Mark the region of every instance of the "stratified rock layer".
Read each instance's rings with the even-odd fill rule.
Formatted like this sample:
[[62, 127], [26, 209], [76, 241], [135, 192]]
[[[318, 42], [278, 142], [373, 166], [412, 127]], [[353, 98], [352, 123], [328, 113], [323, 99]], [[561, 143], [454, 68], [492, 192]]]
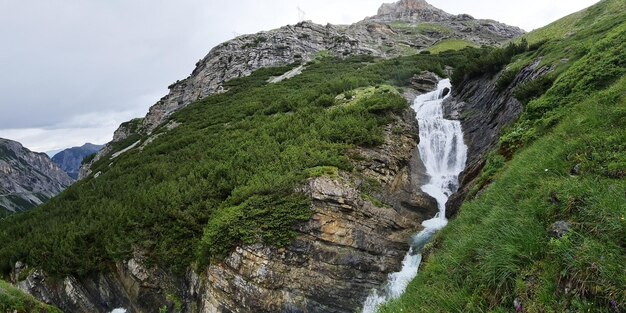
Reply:
[[42, 203], [56, 195], [73, 183], [73, 179], [54, 164], [46, 154], [33, 152], [24, 147], [18, 142], [0, 138], [0, 212], [5, 211], [15, 212], [26, 210]]

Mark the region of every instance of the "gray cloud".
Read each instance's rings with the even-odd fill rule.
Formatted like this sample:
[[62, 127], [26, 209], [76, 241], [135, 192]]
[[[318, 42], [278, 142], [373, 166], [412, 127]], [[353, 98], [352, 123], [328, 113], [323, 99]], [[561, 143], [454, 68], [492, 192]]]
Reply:
[[[118, 124], [133, 117], [143, 116], [149, 107], [167, 92], [166, 86], [178, 79], [184, 78], [191, 72], [196, 61], [204, 56], [213, 46], [238, 34], [251, 33], [298, 22], [298, 6], [306, 13], [305, 18], [318, 23], [352, 23], [376, 12], [382, 0], [278, 0], [272, 1], [250, 0], [187, 0], [175, 1], [153, 0], [0, 0], [0, 40], [3, 44], [0, 53], [0, 136], [22, 141], [25, 145], [39, 151], [57, 149], [89, 141], [101, 143], [111, 138], [112, 132]], [[542, 0], [534, 0], [513, 3], [496, 0], [477, 0], [469, 2], [458, 0], [431, 0], [432, 4], [452, 13], [468, 13], [481, 18], [491, 18], [528, 29], [538, 27], [566, 14], [590, 5], [595, 0], [559, 0], [546, 3]]]

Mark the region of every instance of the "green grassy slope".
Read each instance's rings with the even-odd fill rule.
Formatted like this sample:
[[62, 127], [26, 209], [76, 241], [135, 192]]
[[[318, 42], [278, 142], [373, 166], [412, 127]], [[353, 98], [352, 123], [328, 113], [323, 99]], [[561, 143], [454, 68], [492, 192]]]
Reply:
[[[52, 275], [84, 274], [105, 269], [114, 261], [130, 257], [134, 248], [147, 252], [149, 260], [166, 268], [182, 270], [197, 260], [201, 263], [220, 258], [236, 244], [263, 241], [283, 246], [293, 235], [293, 226], [310, 218], [310, 201], [293, 191], [298, 185], [328, 168], [352, 169], [347, 150], [356, 145], [373, 146], [382, 142], [382, 125], [389, 123], [390, 114], [404, 110], [409, 104], [396, 92], [383, 84], [406, 85], [414, 74], [426, 69], [440, 73], [445, 64], [455, 65], [462, 59], [462, 55], [448, 54], [439, 56], [416, 56], [384, 61], [364, 57], [341, 60], [323, 57], [308, 65], [303, 74], [277, 84], [267, 84], [268, 77], [284, 73], [288, 68], [261, 69], [249, 77], [227, 83], [229, 92], [209, 97], [185, 108], [171, 117], [181, 125], [168, 132], [164, 127], [155, 131], [156, 139], [141, 149], [133, 149], [114, 159], [104, 158], [95, 164], [93, 172], [101, 175], [78, 182], [59, 196], [37, 209], [0, 220], [0, 271], [7, 273], [18, 259], [34, 267], [40, 267]], [[344, 104], [335, 96], [365, 86], [379, 86], [375, 91], [349, 105]], [[147, 138], [133, 137], [117, 144], [120, 149], [142, 139], [141, 146]]]
[[[528, 35], [531, 51], [515, 57], [508, 70], [542, 56], [544, 64], [554, 64], [555, 71], [546, 82], [519, 87], [517, 95], [546, 93], [537, 99], [524, 98], [527, 105], [519, 121], [504, 134], [487, 167], [490, 177], [482, 182], [491, 182], [480, 195], [464, 204], [457, 218], [435, 238], [428, 253], [428, 259], [402, 298], [382, 308], [381, 312], [513, 312], [516, 299], [525, 312], [626, 312], [626, 15], [626, 1], [601, 1], [590, 8]], [[567, 221], [572, 229], [562, 238], [552, 237], [550, 230], [553, 222]], [[572, 174], [572, 169], [578, 165], [579, 173]]]
[[44, 304], [38, 301], [30, 295], [25, 294], [4, 281], [0, 280], [0, 312], [15, 313], [61, 313], [61, 311], [53, 307]]

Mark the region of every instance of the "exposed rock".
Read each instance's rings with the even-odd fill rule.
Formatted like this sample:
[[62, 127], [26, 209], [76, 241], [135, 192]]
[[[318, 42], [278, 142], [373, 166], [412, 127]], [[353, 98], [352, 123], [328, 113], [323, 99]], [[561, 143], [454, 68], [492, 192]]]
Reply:
[[570, 174], [574, 176], [576, 176], [580, 175], [581, 169], [581, 165], [582, 164], [578, 163], [570, 170]]
[[380, 7], [376, 16], [369, 18], [372, 20], [385, 22], [400, 21], [409, 21], [430, 22], [443, 21], [452, 19], [454, 16], [429, 4], [423, 0], [402, 0], [397, 2], [389, 4], [384, 4]]
[[554, 223], [551, 226], [550, 232], [552, 236], [558, 239], [562, 238], [564, 236], [569, 232], [571, 227], [568, 221], [558, 221]]
[[42, 203], [56, 195], [73, 183], [73, 179], [52, 162], [52, 161], [45, 153], [35, 153], [24, 147], [18, 142], [0, 138], [0, 212], [6, 211], [13, 212], [26, 210]]
[[519, 86], [528, 81], [536, 79], [552, 71], [550, 67], [540, 67], [542, 60], [538, 59], [520, 71], [507, 89], [500, 92], [496, 86], [498, 77], [485, 76], [463, 81], [459, 90], [453, 90], [453, 97], [448, 97], [444, 104], [444, 113], [447, 118], [460, 119], [464, 130], [465, 140], [468, 147], [468, 157], [466, 169], [460, 175], [461, 188], [457, 193], [451, 196], [446, 206], [446, 214], [449, 218], [456, 214], [472, 182], [480, 173], [485, 163], [485, 155], [494, 148], [503, 129], [518, 119], [523, 109], [522, 105], [513, 95], [515, 87]]
[[[385, 130], [386, 138], [384, 145], [374, 149], [359, 148], [352, 152], [359, 155], [360, 160], [356, 166], [363, 177], [348, 173], [342, 173], [337, 177], [322, 177], [311, 179], [302, 191], [313, 199], [314, 217], [298, 229], [301, 234], [292, 244], [281, 250], [270, 246], [256, 245], [237, 248], [223, 264], [213, 265], [207, 269], [208, 282], [203, 303], [204, 312], [353, 312], [358, 309], [372, 287], [376, 287], [386, 280], [388, 273], [399, 270], [401, 260], [409, 248], [408, 242], [412, 235], [421, 229], [421, 221], [433, 217], [437, 211], [437, 203], [419, 190], [424, 176], [415, 153], [418, 139], [414, 113], [407, 111], [406, 117], [399, 118]], [[373, 190], [366, 188], [365, 179], [381, 187]]]
[[411, 78], [410, 85], [416, 90], [422, 93], [426, 93], [435, 89], [440, 79], [437, 75], [431, 72], [422, 72], [422, 73]]
[[96, 145], [88, 143], [80, 147], [73, 147], [62, 151], [56, 154], [52, 157], [52, 161], [56, 164], [71, 177], [74, 179], [78, 178], [81, 165], [84, 158], [100, 151], [105, 145]]

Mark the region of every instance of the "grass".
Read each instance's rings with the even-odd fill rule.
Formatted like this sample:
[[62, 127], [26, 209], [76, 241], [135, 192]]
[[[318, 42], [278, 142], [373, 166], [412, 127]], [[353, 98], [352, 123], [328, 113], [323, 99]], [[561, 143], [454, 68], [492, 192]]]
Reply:
[[38, 301], [33, 297], [26, 294], [4, 281], [0, 280], [0, 312], [21, 313], [61, 313], [61, 311], [53, 307], [44, 304]]
[[[532, 88], [546, 94], [529, 101], [519, 121], [503, 134], [498, 151], [492, 153], [477, 185], [483, 192], [463, 205], [458, 217], [436, 236], [419, 274], [401, 298], [381, 308], [381, 312], [510, 312], [515, 310], [514, 301], [521, 303], [524, 312], [621, 312], [626, 310], [626, 146], [626, 68], [623, 63], [626, 57], [626, 18], [623, 10], [617, 14], [611, 10], [624, 4], [619, 1], [604, 1], [581, 14], [576, 14], [554, 24], [559, 30], [564, 24], [577, 26], [577, 33], [593, 34], [593, 41], [582, 42], [586, 52], [570, 60], [569, 65], [555, 72], [555, 81], [546, 91], [543, 82]], [[581, 44], [575, 34], [563, 39], [551, 27], [538, 32], [544, 39], [556, 36], [541, 44], [541, 48], [524, 52], [515, 59], [544, 56], [558, 61], [558, 48], [567, 45], [567, 39], [573, 48]], [[567, 221], [571, 226], [569, 233], [560, 239], [550, 234], [551, 226], [555, 221]], [[571, 176], [572, 169], [577, 166], [580, 173]]]
[[402, 32], [415, 35], [418, 34], [430, 34], [434, 33], [445, 36], [450, 35], [454, 33], [454, 29], [439, 24], [433, 23], [418, 23], [416, 24], [404, 22], [393, 22], [388, 24], [393, 28]]
[[452, 39], [445, 39], [431, 47], [426, 50], [433, 54], [438, 54], [445, 51], [454, 50], [460, 50], [467, 47], [477, 47], [474, 43], [466, 40]]
[[[411, 312], [512, 311], [514, 298], [520, 299], [528, 312], [562, 312], [568, 309], [576, 311], [608, 312], [612, 300], [625, 309], [626, 263], [626, 204], [624, 200], [625, 180], [608, 177], [601, 169], [604, 164], [592, 158], [581, 160], [574, 156], [591, 151], [602, 154], [614, 148], [617, 142], [626, 142], [626, 129], [617, 126], [626, 122], [626, 78], [609, 89], [576, 106], [576, 117], [566, 120], [551, 133], [517, 155], [495, 179], [495, 183], [479, 198], [464, 205], [458, 218], [437, 236], [435, 244], [438, 248], [409, 287], [404, 297], [384, 308], [381, 312]], [[573, 227], [568, 236], [559, 240], [549, 236], [550, 224], [559, 220], [567, 220]], [[577, 161], [585, 168], [582, 175], [573, 177], [568, 174]], [[604, 138], [614, 138], [611, 143], [606, 143]]]

